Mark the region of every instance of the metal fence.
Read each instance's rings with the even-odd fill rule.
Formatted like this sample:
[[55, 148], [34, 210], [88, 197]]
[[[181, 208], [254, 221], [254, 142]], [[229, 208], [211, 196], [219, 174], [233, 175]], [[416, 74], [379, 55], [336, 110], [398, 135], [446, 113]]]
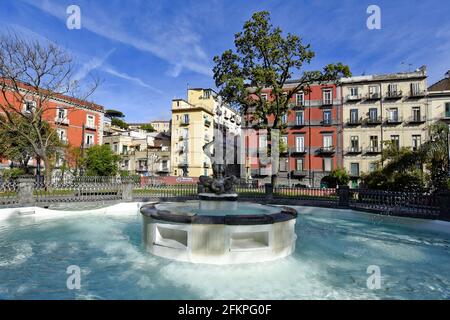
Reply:
[[178, 184], [176, 185], [147, 185], [142, 187], [134, 188], [133, 191], [133, 198], [140, 199], [149, 199], [170, 198], [197, 199], [197, 185], [191, 184]]
[[339, 197], [338, 198], [337, 189], [331, 188], [299, 188], [293, 187], [295, 188], [285, 187], [274, 187], [273, 198], [282, 198], [303, 200], [307, 200], [311, 199], [316, 200], [325, 200], [335, 202], [337, 202]]
[[6, 180], [4, 180], [0, 181], [0, 205], [14, 205], [18, 203], [18, 189], [19, 185], [18, 185], [17, 181], [10, 179]]
[[438, 215], [440, 210], [439, 198], [437, 195], [428, 193], [401, 192], [361, 189], [350, 189], [349, 203], [349, 207], [356, 209], [370, 209], [389, 213], [413, 215], [421, 216], [422, 215]]

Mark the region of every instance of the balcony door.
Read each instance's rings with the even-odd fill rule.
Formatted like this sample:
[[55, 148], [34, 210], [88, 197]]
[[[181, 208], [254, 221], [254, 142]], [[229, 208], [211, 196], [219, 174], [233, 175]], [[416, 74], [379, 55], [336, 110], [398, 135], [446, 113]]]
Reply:
[[353, 123], [357, 123], [358, 119], [358, 109], [351, 109], [350, 112], [350, 122]]
[[369, 111], [369, 119], [372, 121], [376, 121], [378, 117], [378, 112], [377, 108], [370, 108]]
[[333, 140], [331, 135], [324, 135], [323, 138], [323, 146], [325, 149], [330, 148], [333, 146]]
[[297, 152], [304, 152], [304, 136], [297, 136], [295, 140], [295, 147]]

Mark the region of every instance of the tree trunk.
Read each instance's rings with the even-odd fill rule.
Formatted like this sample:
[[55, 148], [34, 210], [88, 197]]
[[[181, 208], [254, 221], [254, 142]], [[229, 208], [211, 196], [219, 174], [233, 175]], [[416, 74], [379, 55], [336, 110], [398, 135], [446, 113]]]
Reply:
[[41, 157], [42, 161], [43, 160], [45, 168], [45, 189], [48, 190], [51, 188], [52, 175], [51, 160], [46, 157]]
[[278, 178], [277, 174], [272, 174], [271, 179], [271, 183], [273, 187], [275, 187], [277, 183], [277, 178]]

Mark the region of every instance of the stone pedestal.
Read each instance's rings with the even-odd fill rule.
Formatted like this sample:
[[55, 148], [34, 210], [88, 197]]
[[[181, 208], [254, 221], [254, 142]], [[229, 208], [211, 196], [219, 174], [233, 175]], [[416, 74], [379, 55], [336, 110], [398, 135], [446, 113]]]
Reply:
[[33, 177], [28, 177], [30, 178], [19, 178], [18, 183], [19, 183], [18, 188], [18, 199], [19, 205], [23, 206], [32, 205], [34, 204], [34, 194], [33, 196], [34, 185], [35, 181]]

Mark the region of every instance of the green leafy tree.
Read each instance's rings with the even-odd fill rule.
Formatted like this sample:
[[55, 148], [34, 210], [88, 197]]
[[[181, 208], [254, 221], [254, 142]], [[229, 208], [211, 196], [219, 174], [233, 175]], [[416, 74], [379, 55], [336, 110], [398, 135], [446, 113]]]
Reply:
[[129, 128], [128, 124], [124, 121], [120, 119], [116, 118], [112, 118], [111, 120], [111, 124], [115, 126], [120, 127], [122, 129], [127, 130]]
[[[335, 81], [341, 77], [351, 75], [349, 67], [340, 63], [327, 65], [322, 71], [304, 71], [304, 66], [310, 64], [315, 55], [309, 44], [305, 45], [299, 36], [291, 34], [284, 35], [281, 29], [272, 25], [270, 21], [270, 14], [266, 11], [254, 13], [251, 19], [244, 24], [243, 30], [235, 35], [235, 50], [227, 50], [220, 56], [213, 57], [215, 65], [213, 70], [215, 82], [224, 101], [241, 110], [245, 114], [252, 114], [255, 129], [267, 129], [269, 149], [271, 146], [271, 130], [276, 129], [281, 130], [283, 126], [281, 118], [288, 113], [290, 101], [298, 92], [309, 92], [311, 84]], [[287, 90], [285, 84], [294, 77], [298, 78], [298, 83]], [[263, 99], [262, 94], [263, 89], [271, 89], [271, 94], [268, 99]], [[276, 184], [277, 174], [271, 176], [272, 184]], [[274, 117], [274, 122], [269, 124], [269, 117]], [[279, 163], [274, 163], [275, 168]]]
[[125, 115], [120, 111], [112, 109], [109, 109], [105, 111], [105, 116], [111, 119], [116, 118], [121, 118], [119, 119], [125, 118]]
[[145, 124], [141, 126], [140, 125], [140, 129], [145, 131], [148, 132], [154, 132], [156, 131], [152, 125], [150, 124]]
[[328, 183], [329, 181], [329, 186], [334, 188], [340, 185], [348, 185], [349, 181], [350, 181], [350, 177], [348, 173], [345, 169], [339, 168], [337, 168], [332, 171], [329, 176]]
[[112, 149], [107, 145], [97, 145], [91, 147], [87, 149], [85, 155], [83, 159], [83, 166], [85, 171], [85, 175], [90, 176], [113, 176], [117, 175], [119, 171], [118, 164], [120, 160], [120, 156], [113, 153]]

